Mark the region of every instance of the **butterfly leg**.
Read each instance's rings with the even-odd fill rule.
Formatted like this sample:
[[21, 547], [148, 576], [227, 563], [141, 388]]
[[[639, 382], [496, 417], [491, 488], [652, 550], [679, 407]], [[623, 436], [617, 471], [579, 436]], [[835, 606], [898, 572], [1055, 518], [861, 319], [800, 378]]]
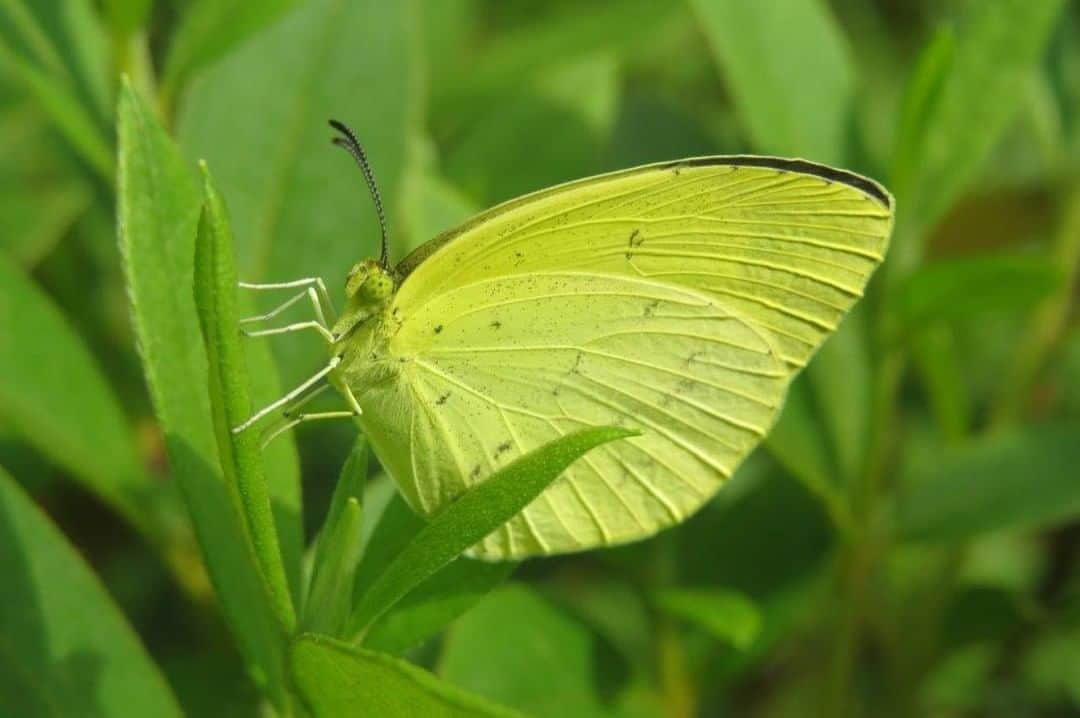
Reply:
[[335, 382], [335, 385], [344, 396], [354, 414], [358, 416], [363, 413], [358, 401], [347, 383], [343, 382]]
[[287, 419], [292, 419], [297, 414], [298, 410], [309, 403], [330, 388], [330, 384], [324, 384], [319, 386], [307, 394], [301, 397], [291, 405], [286, 407], [281, 414]]
[[326, 327], [317, 321], [311, 319], [310, 321], [300, 322], [281, 327], [254, 331], [242, 330], [244, 335], [250, 337], [257, 337], [288, 333], [308, 329], [313, 329], [319, 332], [322, 337], [330, 344], [333, 344], [336, 340], [332, 332]]
[[304, 422], [310, 421], [334, 419], [349, 418], [356, 416], [355, 412], [346, 410], [312, 413], [302, 413], [272, 431], [262, 439], [261, 448], [265, 449], [267, 445], [280, 435]]
[[242, 432], [268, 414], [289, 403], [303, 396], [308, 390], [333, 371], [341, 361], [340, 357], [334, 357], [324, 368], [279, 399], [264, 407], [240, 424], [231, 429], [232, 433], [237, 434]]
[[[330, 327], [336, 319], [336, 313], [328, 292], [322, 279], [318, 277], [311, 277], [287, 282], [271, 283], [255, 283], [239, 282], [238, 287], [258, 291], [269, 291], [293, 288], [302, 288], [310, 298], [317, 317], [324, 327]], [[251, 320], [269, 318], [285, 307], [282, 306], [261, 317], [252, 317]], [[294, 297], [288, 301], [285, 306], [289, 306], [298, 299]]]
[[267, 312], [263, 314], [250, 316], [239, 320], [239, 324], [248, 324], [266, 321], [273, 318], [293, 305], [314, 293], [313, 288], [306, 291], [302, 291]]

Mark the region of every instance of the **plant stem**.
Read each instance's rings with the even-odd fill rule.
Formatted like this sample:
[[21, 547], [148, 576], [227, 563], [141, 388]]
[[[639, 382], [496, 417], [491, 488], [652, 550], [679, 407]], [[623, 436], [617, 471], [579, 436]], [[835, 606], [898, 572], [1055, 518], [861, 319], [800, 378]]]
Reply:
[[686, 659], [678, 629], [671, 619], [663, 615], [658, 615], [656, 623], [658, 673], [662, 690], [665, 715], [669, 718], [692, 718], [696, 713], [695, 691], [686, 663]]

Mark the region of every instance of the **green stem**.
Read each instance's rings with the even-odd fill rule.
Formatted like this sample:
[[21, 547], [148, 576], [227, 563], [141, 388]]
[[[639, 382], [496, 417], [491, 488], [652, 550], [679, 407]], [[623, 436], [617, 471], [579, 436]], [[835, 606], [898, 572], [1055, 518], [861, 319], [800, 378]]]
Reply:
[[659, 614], [656, 621], [658, 674], [662, 692], [666, 718], [691, 718], [696, 715], [696, 694], [691, 677], [686, 664], [686, 658], [678, 628], [671, 619]]

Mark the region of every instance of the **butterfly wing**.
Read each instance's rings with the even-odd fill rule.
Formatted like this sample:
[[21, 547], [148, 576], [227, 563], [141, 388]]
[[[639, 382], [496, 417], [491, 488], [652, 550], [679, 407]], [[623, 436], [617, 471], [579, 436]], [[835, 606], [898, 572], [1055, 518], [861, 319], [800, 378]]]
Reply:
[[787, 384], [855, 302], [884, 253], [892, 223], [891, 197], [869, 179], [799, 161], [733, 156], [654, 165], [568, 184], [500, 206], [422, 248], [398, 268], [405, 277], [392, 308], [400, 324], [387, 346], [402, 368], [368, 415], [374, 443], [414, 505], [429, 513], [512, 459], [582, 425], [623, 424], [641, 428], [642, 437], [602, 446], [576, 463], [531, 506], [475, 549], [475, 553], [499, 559], [568, 551], [634, 540], [681, 520], [705, 502], [766, 433], [780, 410]]

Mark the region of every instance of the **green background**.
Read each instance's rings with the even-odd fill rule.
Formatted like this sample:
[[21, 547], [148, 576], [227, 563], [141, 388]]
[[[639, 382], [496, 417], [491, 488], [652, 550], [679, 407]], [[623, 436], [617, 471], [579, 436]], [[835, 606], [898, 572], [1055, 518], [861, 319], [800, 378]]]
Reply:
[[[219, 606], [202, 561], [167, 454], [187, 446], [194, 466], [212, 441], [208, 424], [187, 437], [170, 430], [191, 418], [148, 389], [139, 350], [177, 368], [202, 352], [197, 333], [162, 310], [132, 309], [122, 267], [150, 248], [190, 255], [199, 206], [194, 162], [205, 158], [230, 212], [240, 278], [260, 282], [322, 275], [336, 296], [351, 263], [378, 253], [378, 226], [359, 171], [329, 140], [328, 117], [349, 123], [366, 146], [388, 208], [394, 259], [484, 207], [554, 183], [650, 161], [747, 152], [803, 157], [869, 174], [897, 196], [897, 227], [888, 256], [861, 303], [796, 382], [776, 430], [713, 501], [684, 525], [633, 546], [482, 571], [458, 567], [369, 634], [368, 646], [404, 657], [458, 687], [446, 715], [468, 715], [485, 698], [533, 716], [647, 718], [814, 715], [1054, 716], [1080, 712], [1080, 328], [1076, 310], [1080, 233], [1080, 4], [1063, 0], [726, 0], [570, 2], [318, 0], [8, 0], [0, 9], [0, 503], [0, 715], [258, 715], [265, 701], [241, 658], [264, 649], [233, 639], [237, 620], [262, 621]], [[321, 526], [354, 430], [346, 423], [302, 428], [296, 437], [304, 501], [295, 495], [294, 448], [286, 439], [267, 463], [275, 520], [288, 568]], [[144, 185], [176, 181], [175, 224], [153, 224], [117, 199], [126, 178]], [[393, 503], [375, 528], [391, 489], [373, 461], [362, 528], [377, 547], [409, 520]], [[326, 360], [317, 337], [270, 342], [282, 384], [296, 384]], [[160, 122], [180, 149], [157, 169], [118, 163], [118, 128], [165, 157], [168, 139], [141, 128]], [[191, 296], [191, 277], [136, 273], [135, 296]], [[146, 114], [137, 125], [119, 123], [117, 106], [125, 73]], [[380, 664], [364, 675], [390, 693], [415, 679]], [[343, 666], [318, 639], [306, 640], [292, 658]], [[118, 219], [149, 229], [118, 247]], [[350, 696], [324, 694], [310, 705], [340, 711]], [[146, 321], [174, 343], [146, 347]], [[368, 551], [360, 576], [384, 560]], [[173, 397], [206, 392], [177, 386]]]

